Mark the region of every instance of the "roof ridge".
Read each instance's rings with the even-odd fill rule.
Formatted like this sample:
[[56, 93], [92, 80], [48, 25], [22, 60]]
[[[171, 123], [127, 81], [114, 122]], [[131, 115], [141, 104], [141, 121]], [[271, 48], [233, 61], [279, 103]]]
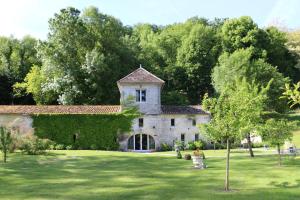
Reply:
[[153, 78], [154, 78], [159, 81], [159, 82], [164, 83], [165, 81], [155, 75], [144, 68], [142, 67], [141, 67], [137, 68], [137, 69], [133, 71], [129, 74], [117, 81], [117, 83], [120, 83], [128, 78], [133, 75], [133, 74], [139, 72], [137, 71], [141, 71], [145, 72], [145, 73]]

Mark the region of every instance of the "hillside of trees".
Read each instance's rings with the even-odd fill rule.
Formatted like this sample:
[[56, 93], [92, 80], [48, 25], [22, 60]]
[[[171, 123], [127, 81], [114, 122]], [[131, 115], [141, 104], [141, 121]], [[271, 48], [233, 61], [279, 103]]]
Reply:
[[166, 26], [159, 26], [151, 24], [138, 24], [134, 26], [124, 26], [117, 18], [101, 13], [96, 7], [89, 7], [82, 11], [69, 7], [58, 12], [49, 21], [49, 31], [47, 39], [43, 41], [27, 36], [22, 39], [17, 39], [13, 37], [0, 37], [0, 104], [119, 104], [119, 94], [116, 81], [131, 72], [141, 64], [145, 68], [166, 81], [163, 89], [162, 103], [175, 105], [190, 104], [200, 104], [205, 93], [212, 95], [219, 92], [224, 84], [234, 80], [237, 75], [266, 86], [272, 78], [269, 107], [280, 110], [282, 103], [278, 99], [283, 92], [285, 83], [297, 83], [300, 79], [300, 31], [284, 32], [275, 27], [260, 28], [251, 18], [245, 16], [234, 19], [216, 19], [212, 21], [197, 17], [191, 18], [182, 23], [171, 24]]

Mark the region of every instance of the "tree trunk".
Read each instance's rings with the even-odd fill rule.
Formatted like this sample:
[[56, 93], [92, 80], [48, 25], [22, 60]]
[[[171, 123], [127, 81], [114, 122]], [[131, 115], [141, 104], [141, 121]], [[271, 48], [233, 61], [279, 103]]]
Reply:
[[250, 155], [250, 157], [254, 157], [254, 154], [252, 148], [251, 136], [249, 132], [247, 135], [247, 141]]
[[280, 146], [281, 145], [277, 144], [278, 158], [278, 165], [281, 166], [281, 157]]
[[3, 159], [4, 163], [6, 163], [7, 151], [5, 147], [3, 149]]
[[230, 150], [230, 143], [228, 138], [227, 141], [227, 148], [226, 163], [226, 170], [225, 185], [225, 191], [229, 191], [229, 166]]

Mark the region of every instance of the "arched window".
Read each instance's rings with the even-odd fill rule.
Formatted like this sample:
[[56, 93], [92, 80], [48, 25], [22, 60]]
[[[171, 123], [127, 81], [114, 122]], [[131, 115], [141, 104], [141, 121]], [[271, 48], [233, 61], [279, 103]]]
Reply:
[[154, 138], [150, 135], [146, 134], [134, 134], [136, 135], [132, 135], [128, 140], [128, 150], [154, 150], [155, 148], [155, 142]]

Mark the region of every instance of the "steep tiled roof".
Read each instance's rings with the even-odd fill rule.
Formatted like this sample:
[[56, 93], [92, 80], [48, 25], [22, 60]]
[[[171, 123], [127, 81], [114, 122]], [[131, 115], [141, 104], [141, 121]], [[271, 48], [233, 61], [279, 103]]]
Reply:
[[202, 106], [197, 105], [179, 106], [166, 105], [162, 105], [161, 107], [162, 111], [162, 114], [210, 114], [206, 112], [200, 107]]
[[4, 105], [0, 106], [0, 114], [102, 114], [117, 113], [121, 111], [121, 107], [118, 105], [73, 105], [69, 106], [63, 105], [48, 105], [43, 106], [25, 105]]
[[146, 70], [143, 68], [141, 67], [137, 69], [123, 78], [118, 81], [118, 83], [141, 83], [139, 82], [146, 83], [158, 83], [163, 84], [164, 82], [164, 81]]

